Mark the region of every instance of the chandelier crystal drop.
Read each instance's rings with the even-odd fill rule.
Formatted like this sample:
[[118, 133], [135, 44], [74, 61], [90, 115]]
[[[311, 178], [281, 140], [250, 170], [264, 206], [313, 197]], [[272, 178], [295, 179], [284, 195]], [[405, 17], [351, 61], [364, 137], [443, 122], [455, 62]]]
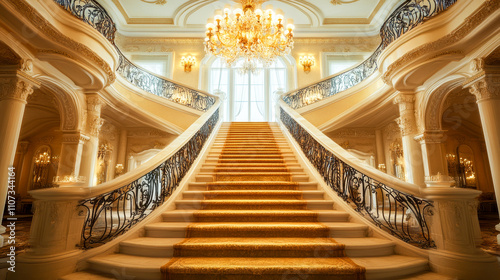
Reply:
[[276, 13], [271, 9], [263, 10], [256, 8], [261, 5], [262, 0], [241, 0], [243, 9], [238, 8], [232, 11], [228, 8], [224, 9], [223, 15], [216, 15], [212, 23], [210, 19], [207, 25], [205, 44], [205, 51], [219, 57], [225, 59], [226, 64], [230, 66], [240, 57], [244, 57], [247, 63], [252, 64], [256, 61], [260, 61], [266, 67], [271, 65], [275, 61], [276, 57], [289, 54], [294, 45], [293, 36], [294, 25], [290, 22], [285, 29], [284, 22], [284, 17], [280, 12]]

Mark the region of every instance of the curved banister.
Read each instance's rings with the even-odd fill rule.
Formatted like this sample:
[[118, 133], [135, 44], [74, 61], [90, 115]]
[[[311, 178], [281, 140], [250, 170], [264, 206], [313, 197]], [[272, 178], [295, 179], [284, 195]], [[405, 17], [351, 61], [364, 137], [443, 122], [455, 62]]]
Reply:
[[430, 18], [445, 10], [458, 0], [407, 0], [396, 9], [383, 24], [380, 31], [381, 43], [370, 57], [358, 65], [346, 71], [333, 75], [315, 84], [311, 85], [283, 94], [282, 98], [292, 109], [298, 109], [314, 103], [344, 91], [362, 82], [374, 73], [378, 68], [377, 61], [382, 51], [391, 43], [401, 36]]
[[66, 10], [98, 31], [114, 45], [119, 54], [119, 64], [116, 70], [122, 76], [129, 82], [145, 91], [167, 99], [176, 103], [202, 111], [207, 111], [216, 102], [216, 97], [208, 93], [177, 83], [166, 78], [152, 73], [134, 64], [124, 56], [115, 43], [116, 26], [112, 19], [104, 8], [94, 0], [53, 0]]
[[170, 144], [145, 164], [132, 171], [103, 184], [93, 187], [56, 188], [35, 190], [29, 193], [37, 200], [78, 200], [78, 205], [84, 209], [86, 214], [82, 231], [81, 248], [88, 249], [99, 246], [115, 238], [124, 233], [134, 225], [142, 221], [151, 212], [166, 201], [177, 187], [196, 159], [204, 144], [212, 132], [220, 118], [219, 112], [220, 100], [206, 112], [193, 124]]
[[369, 219], [377, 226], [406, 242], [422, 248], [428, 248], [436, 246], [430, 237], [429, 225], [426, 217], [431, 215], [433, 206], [432, 202], [424, 198], [420, 187], [400, 180], [363, 163], [354, 157], [320, 131], [286, 104], [280, 100], [280, 121], [285, 126], [301, 148], [305, 155], [323, 178], [326, 184], [332, 188], [335, 192], [358, 212]]

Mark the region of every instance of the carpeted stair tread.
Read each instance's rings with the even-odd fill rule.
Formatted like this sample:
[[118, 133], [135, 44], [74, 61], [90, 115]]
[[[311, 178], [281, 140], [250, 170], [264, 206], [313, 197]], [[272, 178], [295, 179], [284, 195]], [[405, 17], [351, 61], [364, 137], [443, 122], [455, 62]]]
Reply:
[[290, 172], [288, 167], [284, 167], [217, 167], [212, 171], [215, 172], [227, 173], [236, 172], [286, 172]]
[[[174, 246], [174, 257], [248, 257], [259, 257], [263, 258], [272, 257], [320, 257], [325, 256], [334, 257], [344, 257], [344, 245], [335, 242], [329, 238], [227, 238], [205, 238], [191, 238], [181, 243]], [[285, 244], [283, 241], [289, 241]]]
[[[339, 276], [346, 276], [362, 269], [361, 267], [354, 265], [348, 258], [179, 258], [169, 266], [169, 272], [173, 274], [189, 274], [195, 271], [202, 277], [197, 279], [224, 279], [226, 278], [205, 278], [201, 275], [209, 274], [226, 275], [250, 275], [253, 277], [262, 277], [266, 275], [265, 279], [269, 279], [268, 275], [275, 275], [280, 277], [270, 279], [287, 279], [285, 275], [296, 274], [310, 274], [307, 279], [314, 279], [312, 275], [331, 276], [323, 279], [346, 279]], [[349, 279], [360, 279], [358, 278], [346, 278]], [[258, 278], [247, 278], [250, 279], [260, 279]], [[314, 278], [318, 280], [323, 278]], [[186, 278], [189, 279], [195, 279], [197, 278]]]

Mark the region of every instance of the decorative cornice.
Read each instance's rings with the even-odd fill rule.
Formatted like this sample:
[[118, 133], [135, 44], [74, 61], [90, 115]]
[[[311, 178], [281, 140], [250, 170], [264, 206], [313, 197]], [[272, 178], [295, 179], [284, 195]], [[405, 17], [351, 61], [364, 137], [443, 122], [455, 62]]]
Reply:
[[436, 131], [425, 131], [425, 132], [421, 134], [416, 136], [414, 139], [422, 144], [438, 144], [443, 143], [444, 139], [444, 132], [446, 131], [438, 130]]
[[[49, 21], [44, 18], [30, 5], [24, 0], [7, 0], [12, 5], [39, 30], [48, 37], [70, 49], [74, 50], [79, 53], [82, 57], [89, 58], [101, 68], [102, 68], [108, 77], [108, 85], [114, 82], [115, 78], [116, 78], [114, 69], [111, 68], [110, 65], [89, 48], [83, 44], [74, 41], [56, 29]], [[42, 50], [40, 52], [48, 52], [59, 53], [58, 51]]]
[[411, 64], [411, 61], [417, 58], [433, 52], [434, 50], [438, 50], [445, 47], [450, 46], [462, 39], [483, 22], [484, 19], [500, 8], [500, 1], [496, 0], [488, 0], [473, 14], [465, 19], [462, 24], [448, 35], [436, 41], [429, 43], [423, 45], [407, 53], [390, 65], [389, 66], [381, 78], [388, 84], [390, 84], [391, 78], [395, 71], [406, 65]]
[[62, 142], [65, 143], [72, 143], [76, 144], [80, 143], [81, 144], [90, 139], [91, 138], [81, 133], [73, 133], [71, 134], [63, 134], [62, 138]]

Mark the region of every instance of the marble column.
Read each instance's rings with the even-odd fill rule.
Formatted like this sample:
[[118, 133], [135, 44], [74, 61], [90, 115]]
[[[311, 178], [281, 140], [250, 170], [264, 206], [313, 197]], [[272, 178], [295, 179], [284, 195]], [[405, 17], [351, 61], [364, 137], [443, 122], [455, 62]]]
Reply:
[[[9, 187], [18, 183], [13, 180], [13, 185], [8, 182], [13, 178], [9, 174], [9, 168], [12, 168], [18, 143], [25, 108], [28, 96], [33, 92], [34, 88], [39, 87], [39, 83], [26, 73], [16, 70], [4, 71], [3, 68], [0, 72], [0, 148], [2, 152], [0, 159], [0, 217], [3, 217], [4, 211], [4, 206], [6, 202]], [[0, 225], [0, 233], [5, 232], [5, 227]], [[0, 236], [0, 245], [3, 245], [3, 238]], [[18, 172], [14, 169], [14, 173]]]
[[95, 165], [96, 165], [99, 147], [99, 133], [104, 120], [101, 117], [101, 110], [104, 104], [105, 104], [98, 94], [86, 94], [87, 106], [87, 126], [86, 128], [89, 139], [85, 144], [83, 148], [82, 159], [80, 169], [80, 176], [84, 176], [87, 180], [86, 186], [91, 186], [95, 185]]
[[76, 183], [76, 184], [81, 183], [79, 179], [80, 175], [80, 167], [82, 156], [84, 143], [89, 140], [89, 137], [85, 135], [80, 132], [63, 132], [62, 142], [57, 173], [55, 180], [59, 186], [70, 186]]
[[116, 174], [114, 175], [118, 176], [122, 174], [125, 173], [126, 167], [126, 161], [127, 143], [128, 131], [124, 128], [120, 131], [120, 135], [118, 147], [117, 159], [116, 164], [121, 164], [122, 166], [121, 171], [122, 169], [121, 174]]
[[[479, 73], [466, 82], [465, 85], [476, 98], [482, 125], [492, 177], [498, 209], [500, 209], [500, 67], [491, 67], [487, 66], [479, 70]], [[497, 238], [500, 245], [500, 233]], [[496, 228], [500, 231], [500, 223]]]
[[436, 175], [439, 173], [443, 175], [448, 175], [447, 166], [443, 152], [444, 131], [425, 131], [423, 134], [417, 135], [414, 139], [419, 142], [421, 146], [423, 163], [424, 171], [426, 177]]
[[[375, 129], [376, 142], [377, 162], [377, 168], [380, 169], [381, 169], [382, 166], [381, 165], [385, 166], [386, 162], [385, 155], [383, 138], [381, 129], [377, 129], [376, 131]], [[386, 167], [382, 170], [385, 172], [387, 171], [387, 167]]]
[[404, 93], [402, 92], [395, 98], [394, 103], [399, 105], [400, 116], [397, 120], [401, 130], [404, 157], [405, 161], [405, 173], [407, 181], [418, 185], [425, 188], [425, 179], [421, 148], [418, 142], [414, 139], [417, 135], [417, 129], [414, 105], [415, 98], [413, 93]]

